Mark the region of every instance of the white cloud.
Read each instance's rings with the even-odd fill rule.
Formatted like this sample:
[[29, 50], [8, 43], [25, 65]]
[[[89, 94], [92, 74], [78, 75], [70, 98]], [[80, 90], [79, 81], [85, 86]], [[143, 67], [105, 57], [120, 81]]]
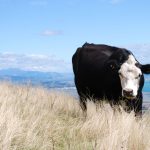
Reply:
[[[34, 71], [51, 72], [72, 72], [72, 66], [71, 62], [65, 62], [64, 60], [60, 59], [53, 55], [29, 54], [24, 54], [6, 53], [0, 53], [0, 69], [14, 68], [18, 68], [18, 69]], [[149, 63], [150, 65], [150, 44], [136, 44], [132, 45], [128, 45], [120, 46], [129, 50], [133, 53], [138, 61], [143, 64]]]
[[46, 36], [50, 36], [61, 35], [62, 33], [63, 32], [59, 30], [53, 31], [55, 30], [46, 30], [42, 32], [41, 35]]
[[23, 54], [5, 53], [0, 53], [0, 69], [14, 68], [18, 68], [18, 69], [34, 71], [51, 72], [71, 72], [71, 63], [65, 62], [64, 60], [60, 59], [59, 59], [53, 55], [38, 55], [34, 54], [30, 55]]
[[48, 5], [48, 1], [46, 0], [31, 0], [29, 3], [30, 5], [35, 6], [47, 6]]
[[124, 1], [125, 0], [99, 0], [99, 1], [104, 3], [113, 4], [113, 5], [118, 4]]
[[123, 1], [124, 0], [110, 0], [110, 3], [115, 4], [117, 4]]

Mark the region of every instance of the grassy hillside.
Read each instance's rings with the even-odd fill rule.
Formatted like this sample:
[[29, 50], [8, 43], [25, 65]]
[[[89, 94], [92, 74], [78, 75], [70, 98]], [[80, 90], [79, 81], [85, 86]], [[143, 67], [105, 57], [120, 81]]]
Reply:
[[83, 114], [80, 108], [77, 100], [70, 96], [65, 94], [47, 90], [42, 88], [38, 88], [27, 86], [18, 86], [7, 83], [1, 83], [0, 86], [0, 149], [3, 150], [150, 150], [150, 117], [147, 112], [142, 119], [135, 119], [133, 111], [129, 114], [122, 111], [115, 111], [107, 104], [105, 104], [96, 111], [94, 103], [88, 102], [88, 108], [87, 115]]

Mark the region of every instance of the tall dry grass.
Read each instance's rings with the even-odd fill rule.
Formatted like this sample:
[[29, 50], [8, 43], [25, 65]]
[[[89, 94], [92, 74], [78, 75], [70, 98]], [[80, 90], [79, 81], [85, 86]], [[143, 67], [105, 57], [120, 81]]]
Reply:
[[92, 102], [88, 102], [87, 116], [81, 110], [77, 100], [70, 96], [65, 94], [47, 90], [43, 88], [39, 88], [27, 86], [19, 86], [8, 83], [0, 83], [0, 150], [150, 150], [150, 118], [147, 112], [141, 119], [135, 118], [133, 111], [129, 114], [123, 111], [115, 111], [107, 104], [105, 104], [101, 107], [96, 110], [95, 106]]

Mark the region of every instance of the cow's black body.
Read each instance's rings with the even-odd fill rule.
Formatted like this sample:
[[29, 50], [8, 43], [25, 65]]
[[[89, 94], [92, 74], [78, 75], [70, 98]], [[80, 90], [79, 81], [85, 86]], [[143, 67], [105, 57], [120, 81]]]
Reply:
[[[118, 71], [122, 63], [123, 64], [128, 58], [128, 56], [132, 54], [131, 52], [125, 49], [110, 46], [104, 45], [98, 45], [85, 43], [82, 47], [78, 48], [72, 59], [74, 75], [75, 75], [75, 83], [80, 99], [81, 105], [83, 109], [86, 109], [86, 99], [89, 98], [95, 100], [101, 100], [106, 99], [112, 104], [116, 104], [120, 102], [120, 100], [124, 99], [129, 109], [132, 110], [134, 109], [136, 113], [141, 113], [142, 109], [142, 90], [144, 83], [144, 78], [143, 73], [140, 79], [140, 84], [137, 97], [133, 100], [128, 100], [123, 98], [121, 92], [122, 90], [120, 81], [118, 73]], [[115, 61], [117, 68], [112, 68], [114, 67], [110, 65], [112, 64], [114, 60], [116, 60]], [[136, 64], [139, 65], [141, 64]]]

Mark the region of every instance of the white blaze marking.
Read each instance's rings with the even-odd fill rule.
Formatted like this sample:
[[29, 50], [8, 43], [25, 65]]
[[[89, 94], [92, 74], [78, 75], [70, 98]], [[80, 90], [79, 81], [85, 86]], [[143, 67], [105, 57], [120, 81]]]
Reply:
[[[139, 87], [140, 75], [142, 75], [142, 73], [140, 69], [141, 68], [136, 67], [136, 65], [137, 61], [135, 59], [133, 55], [129, 55], [129, 57], [127, 61], [122, 64], [120, 70], [119, 69], [119, 73], [122, 89], [122, 91], [124, 90], [128, 91], [128, 90], [132, 91], [131, 90], [133, 91], [133, 95], [131, 96], [136, 97], [137, 95], [138, 89]], [[122, 92], [122, 96], [124, 96], [123, 93], [124, 92]]]

